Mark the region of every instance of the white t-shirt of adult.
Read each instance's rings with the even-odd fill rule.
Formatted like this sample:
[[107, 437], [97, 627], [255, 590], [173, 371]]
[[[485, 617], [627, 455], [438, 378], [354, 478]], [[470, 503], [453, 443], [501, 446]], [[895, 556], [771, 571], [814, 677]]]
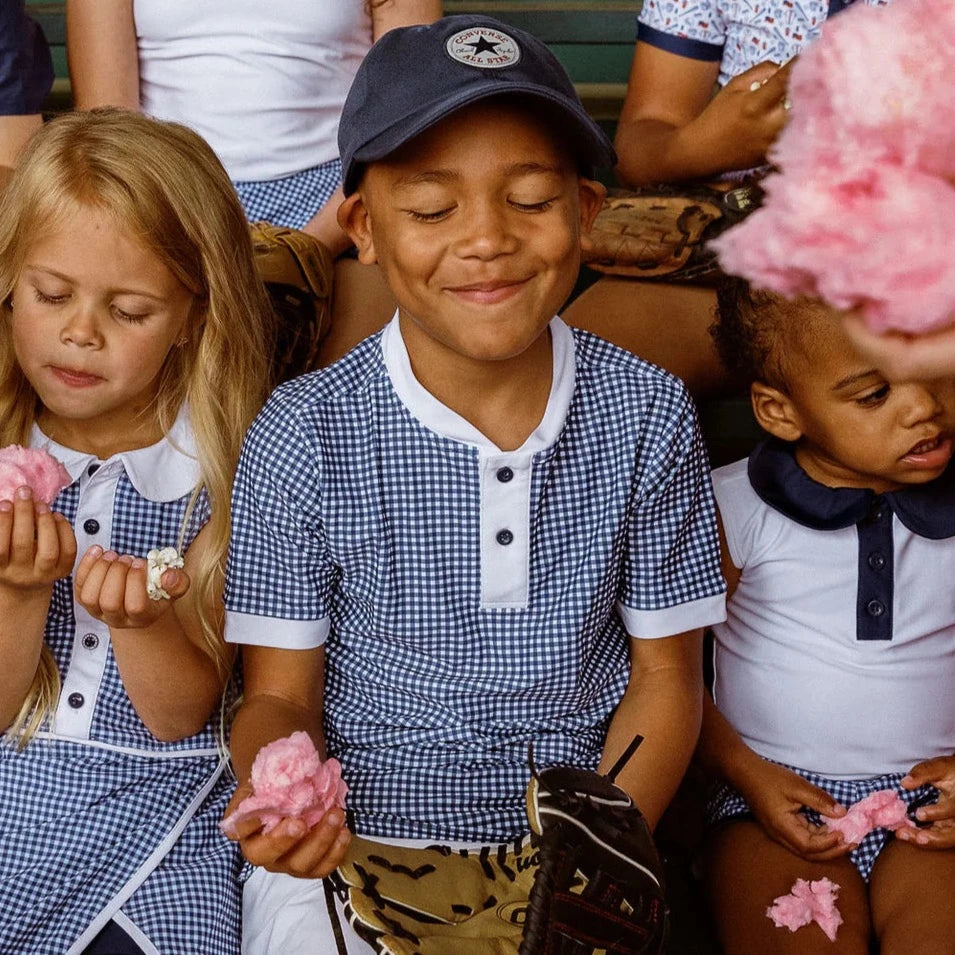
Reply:
[[372, 23], [363, 0], [273, 0], [133, 0], [139, 54], [141, 107], [148, 115], [184, 123], [197, 131], [211, 144], [234, 181], [265, 181], [284, 177], [337, 158], [337, 128], [344, 100], [360, 61], [372, 43]]
[[953, 753], [955, 724], [955, 538], [931, 540], [912, 532], [892, 513], [894, 588], [891, 640], [858, 639], [857, 598], [861, 542], [855, 526], [823, 531], [804, 526], [764, 502], [752, 487], [745, 460], [713, 471], [714, 489], [733, 563], [743, 571], [737, 588], [727, 603], [727, 621], [714, 626], [715, 703], [748, 745], [761, 756], [834, 778], [865, 778], [892, 772], [906, 772], [920, 760]]

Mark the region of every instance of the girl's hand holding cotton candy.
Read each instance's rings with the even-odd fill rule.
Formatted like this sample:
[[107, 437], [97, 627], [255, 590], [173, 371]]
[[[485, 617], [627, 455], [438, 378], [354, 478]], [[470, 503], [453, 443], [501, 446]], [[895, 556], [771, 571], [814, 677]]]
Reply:
[[30, 487], [34, 501], [51, 504], [60, 491], [71, 483], [70, 477], [61, 463], [46, 451], [41, 449], [22, 447], [18, 445], [10, 445], [0, 449], [0, 500], [13, 501], [19, 488]]
[[162, 574], [162, 587], [169, 599], [152, 599], [148, 592], [147, 560], [129, 555], [121, 555], [94, 545], [87, 550], [76, 569], [74, 583], [77, 600], [92, 616], [117, 629], [142, 629], [150, 626], [171, 610], [173, 603], [187, 593], [191, 580], [185, 570], [174, 567]]

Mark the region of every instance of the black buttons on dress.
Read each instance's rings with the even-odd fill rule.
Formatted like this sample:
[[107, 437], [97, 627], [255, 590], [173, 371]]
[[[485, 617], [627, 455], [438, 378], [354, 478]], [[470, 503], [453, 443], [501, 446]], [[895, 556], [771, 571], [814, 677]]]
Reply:
[[867, 603], [866, 608], [869, 615], [873, 617], [880, 617], [885, 611], [885, 606], [881, 601], [873, 599]]
[[92, 463], [87, 469], [87, 473], [91, 478], [101, 466], [96, 463]]
[[68, 700], [69, 706], [75, 709], [81, 708], [85, 702], [84, 696], [79, 693], [75, 692], [69, 695]]
[[499, 544], [507, 546], [514, 541], [514, 534], [509, 530], [505, 529], [500, 531], [496, 534], [496, 539]]
[[100, 525], [98, 521], [94, 519], [88, 519], [83, 523], [83, 528], [86, 533], [91, 535], [95, 534], [99, 531]]
[[99, 637], [94, 633], [88, 633], [83, 636], [82, 644], [87, 650], [93, 650], [97, 648], [99, 643]]
[[876, 571], [881, 570], [885, 567], [886, 561], [885, 557], [882, 553], [874, 552], [868, 556], [867, 561], [869, 567]]
[[496, 476], [499, 482], [504, 483], [511, 481], [514, 476], [513, 470], [506, 466], [501, 468], [497, 471]]

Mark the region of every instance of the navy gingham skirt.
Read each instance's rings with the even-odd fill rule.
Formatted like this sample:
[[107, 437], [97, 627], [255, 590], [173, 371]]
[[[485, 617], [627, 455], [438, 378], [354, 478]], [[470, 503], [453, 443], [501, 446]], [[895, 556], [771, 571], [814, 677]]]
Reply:
[[[827, 778], [806, 770], [780, 763], [822, 790], [848, 809], [855, 803], [875, 792], [886, 789], [894, 790], [908, 807], [911, 815], [916, 807], [935, 803], [940, 795], [936, 787], [926, 784], [914, 790], [903, 789], [899, 783], [905, 774], [896, 773], [858, 780], [839, 780]], [[752, 817], [752, 811], [743, 797], [731, 787], [721, 784], [710, 797], [704, 810], [707, 827], [731, 820]], [[882, 828], [871, 831], [849, 855], [864, 881], [868, 882], [878, 856], [893, 837], [893, 832]], [[812, 824], [818, 825], [825, 822], [818, 812], [804, 807], [804, 814]]]
[[338, 158], [280, 179], [264, 181], [238, 181], [233, 183], [249, 222], [264, 220], [278, 226], [300, 229], [322, 208], [340, 184], [342, 171], [341, 160]]

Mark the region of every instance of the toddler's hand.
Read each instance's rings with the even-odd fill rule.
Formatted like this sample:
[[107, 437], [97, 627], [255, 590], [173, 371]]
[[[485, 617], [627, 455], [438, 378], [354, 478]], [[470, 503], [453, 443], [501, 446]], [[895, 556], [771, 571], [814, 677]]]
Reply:
[[145, 628], [151, 625], [170, 610], [174, 601], [182, 597], [189, 590], [190, 578], [182, 569], [170, 569], [163, 574], [162, 585], [169, 595], [169, 599], [153, 600], [147, 595], [147, 560], [105, 551], [95, 544], [85, 554], [77, 567], [75, 577], [75, 589], [77, 600], [92, 616], [117, 629]]
[[847, 810], [821, 790], [796, 773], [769, 761], [761, 760], [762, 766], [748, 779], [742, 795], [746, 798], [757, 820], [772, 839], [796, 854], [811, 861], [826, 861], [850, 853], [852, 846], [845, 844], [839, 833], [829, 832], [825, 826], [812, 825], [801, 810], [805, 807], [831, 817], [842, 817]]
[[[333, 808], [310, 830], [303, 820], [294, 817], [283, 820], [267, 834], [263, 833], [261, 823], [252, 818], [246, 819], [236, 825], [236, 837], [246, 858], [252, 863], [273, 872], [284, 872], [299, 878], [322, 878], [328, 875], [342, 862], [352, 835], [345, 826], [345, 813], [339, 808]], [[226, 811], [224, 818], [229, 816], [251, 792], [250, 783], [239, 786]]]
[[955, 756], [936, 758], [922, 762], [913, 767], [901, 782], [903, 788], [911, 790], [929, 783], [940, 791], [938, 803], [918, 808], [915, 813], [915, 819], [920, 823], [931, 823], [923, 828], [912, 829], [904, 828], [896, 831], [896, 838], [920, 847], [932, 849], [947, 849], [955, 847]]
[[0, 501], [0, 584], [20, 590], [31, 590], [48, 587], [57, 579], [68, 576], [72, 570], [77, 550], [76, 539], [69, 521], [61, 514], [51, 511], [47, 503], [34, 501], [32, 493], [28, 487], [17, 489], [15, 501]]

